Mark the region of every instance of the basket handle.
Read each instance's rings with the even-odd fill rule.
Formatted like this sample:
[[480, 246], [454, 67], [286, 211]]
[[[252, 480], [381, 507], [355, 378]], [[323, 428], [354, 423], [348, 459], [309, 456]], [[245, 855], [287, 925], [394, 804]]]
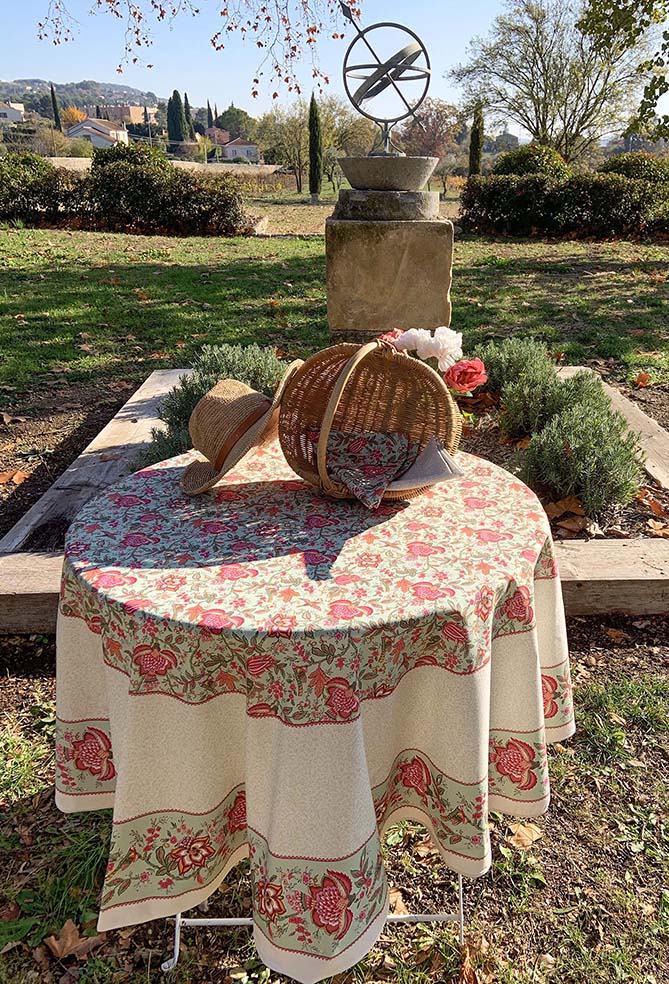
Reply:
[[354, 371], [363, 360], [377, 350], [391, 347], [387, 343], [376, 340], [364, 345], [358, 349], [345, 365], [330, 396], [321, 425], [317, 450], [317, 466], [321, 487], [325, 492], [336, 496], [339, 488], [331, 482], [327, 470], [327, 446], [334, 418], [345, 388]]

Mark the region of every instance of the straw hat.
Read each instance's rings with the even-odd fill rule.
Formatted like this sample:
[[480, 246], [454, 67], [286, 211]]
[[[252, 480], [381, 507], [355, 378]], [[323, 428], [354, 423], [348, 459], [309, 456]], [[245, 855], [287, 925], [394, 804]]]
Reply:
[[241, 382], [233, 379], [222, 380], [199, 401], [192, 413], [189, 422], [189, 432], [195, 449], [205, 456], [208, 461], [197, 461], [190, 464], [181, 477], [181, 488], [188, 495], [199, 495], [215, 485], [224, 474], [232, 469], [252, 448], [266, 444], [276, 436], [278, 423], [278, 408], [286, 385], [293, 372], [303, 363], [301, 359], [291, 364], [278, 385], [274, 397], [270, 399]]

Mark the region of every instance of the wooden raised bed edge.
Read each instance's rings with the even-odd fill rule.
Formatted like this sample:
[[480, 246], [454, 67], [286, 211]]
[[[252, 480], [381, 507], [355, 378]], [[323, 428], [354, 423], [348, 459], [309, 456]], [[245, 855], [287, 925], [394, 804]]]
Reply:
[[[154, 371], [82, 454], [0, 542], [0, 633], [54, 632], [56, 622], [62, 554], [18, 552], [30, 534], [43, 523], [55, 519], [72, 518], [88, 499], [132, 470], [139, 451], [149, 442], [151, 429], [162, 425], [158, 415], [160, 401], [187, 370]], [[669, 612], [669, 540], [657, 539], [572, 541], [555, 544], [567, 614], [573, 615], [614, 613], [651, 614]], [[611, 386], [604, 384], [615, 406], [641, 434], [647, 457], [646, 470], [661, 484], [669, 488], [669, 434]], [[579, 367], [564, 367], [560, 375], [572, 375]]]

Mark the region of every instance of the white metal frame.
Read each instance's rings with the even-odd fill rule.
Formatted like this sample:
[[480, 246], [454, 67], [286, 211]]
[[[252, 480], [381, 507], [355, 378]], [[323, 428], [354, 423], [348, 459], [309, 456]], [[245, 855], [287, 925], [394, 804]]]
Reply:
[[[173, 956], [161, 964], [161, 971], [168, 972], [175, 968], [179, 960], [182, 928], [194, 926], [199, 927], [253, 927], [253, 920], [249, 918], [184, 918], [179, 912], [175, 917]], [[426, 913], [389, 914], [386, 921], [390, 923], [440, 923], [453, 922], [458, 924], [460, 945], [464, 944], [464, 911], [463, 880], [462, 876], [458, 874], [458, 912], [426, 914]]]

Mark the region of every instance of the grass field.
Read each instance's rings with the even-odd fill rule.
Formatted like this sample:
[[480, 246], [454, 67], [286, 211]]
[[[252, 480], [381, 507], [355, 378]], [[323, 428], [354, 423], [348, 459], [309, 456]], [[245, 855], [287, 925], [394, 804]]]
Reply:
[[[126, 376], [137, 380], [156, 367], [186, 365], [193, 352], [205, 342], [257, 342], [273, 344], [291, 355], [301, 355], [327, 344], [324, 243], [322, 237], [250, 239], [181, 239], [48, 230], [4, 230], [0, 236], [0, 383], [21, 387], [37, 383], [46, 373], [64, 374], [73, 379]], [[518, 332], [544, 339], [570, 363], [598, 358], [615, 360], [614, 370], [623, 378], [646, 368], [656, 381], [669, 380], [669, 247], [622, 243], [491, 242], [466, 238], [456, 243], [453, 283], [453, 326], [464, 332], [467, 345], [487, 336], [497, 337]]]

